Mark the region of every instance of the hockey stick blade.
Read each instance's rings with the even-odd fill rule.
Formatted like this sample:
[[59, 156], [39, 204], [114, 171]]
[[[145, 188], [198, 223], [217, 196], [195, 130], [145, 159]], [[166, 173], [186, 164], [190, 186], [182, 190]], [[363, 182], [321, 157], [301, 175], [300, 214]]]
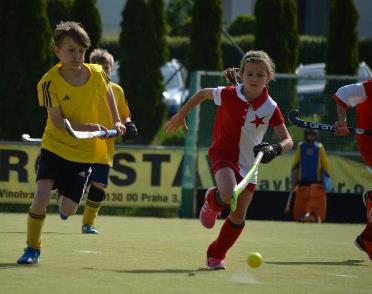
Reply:
[[98, 131], [76, 131], [72, 128], [71, 123], [67, 120], [69, 119], [64, 119], [64, 126], [68, 133], [73, 137], [77, 139], [85, 139], [101, 137], [103, 138], [106, 137], [114, 137], [118, 135], [118, 131], [115, 129], [111, 129], [107, 131], [108, 132], [102, 130]]
[[230, 205], [231, 210], [234, 211], [236, 210], [237, 203], [239, 195], [244, 191], [255, 174], [261, 161], [263, 156], [263, 152], [261, 150], [257, 155], [253, 164], [253, 165], [247, 174], [235, 188], [234, 188], [232, 197]]
[[[324, 123], [316, 122], [305, 121], [300, 119], [299, 116], [299, 111], [297, 110], [290, 110], [288, 114], [288, 118], [290, 122], [297, 126], [301, 128], [318, 130], [323, 131], [336, 132], [336, 128], [333, 125]], [[349, 132], [355, 134], [357, 134], [372, 135], [372, 130], [367, 130], [358, 128], [348, 127]]]
[[38, 144], [41, 143], [41, 138], [33, 138], [28, 134], [24, 133], [26, 134], [22, 134], [22, 140], [23, 142], [32, 143]]

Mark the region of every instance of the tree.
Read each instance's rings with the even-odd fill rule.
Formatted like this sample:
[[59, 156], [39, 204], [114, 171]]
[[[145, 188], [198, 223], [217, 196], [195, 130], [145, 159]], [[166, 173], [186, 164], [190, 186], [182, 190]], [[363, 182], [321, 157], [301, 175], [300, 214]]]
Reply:
[[166, 16], [167, 22], [170, 26], [170, 36], [188, 36], [190, 32], [188, 30], [190, 25], [191, 17], [191, 12], [193, 1], [191, 0], [173, 0], [168, 2], [166, 9]]
[[[354, 4], [354, 0], [332, 0], [329, 20], [329, 30], [327, 46], [326, 63], [326, 73], [329, 75], [356, 75], [359, 63], [359, 40], [357, 28], [359, 16]], [[337, 120], [336, 106], [332, 98], [331, 98], [338, 88], [346, 84], [357, 82], [354, 80], [328, 80], [324, 92], [324, 97], [326, 97], [326, 104], [324, 117], [327, 121], [334, 122]], [[354, 109], [348, 112], [348, 122], [351, 126], [355, 124], [353, 113]], [[345, 144], [350, 144], [351, 139], [344, 139]], [[337, 146], [328, 146], [331, 148]]]
[[243, 35], [250, 34], [254, 34], [255, 26], [255, 18], [254, 16], [246, 15], [242, 15], [237, 17], [234, 21], [229, 24], [228, 29], [228, 33], [233, 36]]
[[40, 136], [43, 132], [45, 125], [45, 112], [38, 106], [38, 102], [36, 88], [38, 82], [42, 76], [50, 67], [51, 55], [51, 36], [50, 27], [46, 11], [46, 0], [36, 0], [30, 1], [14, 0], [12, 1], [0, 1], [0, 25], [2, 29], [0, 31], [0, 52], [2, 59], [2, 75], [0, 81], [0, 91], [1, 95], [0, 104], [1, 113], [0, 120], [0, 138], [4, 140], [19, 140], [22, 133], [28, 132], [35, 136]]
[[62, 21], [66, 21], [70, 20], [71, 10], [73, 3], [74, 0], [47, 0], [47, 13], [52, 31], [54, 31], [56, 25]]
[[221, 46], [222, 9], [220, 0], [194, 0], [194, 5], [192, 9], [192, 21], [190, 41], [189, 66], [190, 70], [222, 70], [223, 66]]
[[101, 17], [98, 9], [96, 5], [96, 0], [75, 0], [71, 9], [71, 20], [81, 23], [84, 28], [87, 32], [90, 38], [91, 42], [91, 47], [86, 54], [86, 58], [88, 58], [90, 53], [94, 48], [98, 48], [101, 40], [102, 32], [102, 26]]
[[166, 41], [165, 36], [167, 33], [168, 27], [166, 22], [164, 8], [164, 4], [163, 0], [149, 0], [148, 4], [152, 13], [152, 20], [154, 24], [156, 35], [155, 42], [158, 44], [155, 44], [155, 48], [158, 52], [158, 56], [155, 60], [159, 62], [159, 67], [163, 65], [169, 58], [169, 50]]
[[158, 44], [156, 38], [157, 34], [152, 21], [151, 12], [149, 7], [144, 0], [128, 0], [122, 13], [121, 31], [119, 39], [120, 51], [120, 67], [119, 71], [121, 83], [123, 87], [131, 109], [132, 117], [138, 126], [139, 136], [136, 140], [137, 143], [150, 143], [161, 126], [165, 115], [165, 106], [162, 100], [162, 77], [159, 66], [159, 56], [155, 46]]
[[255, 8], [255, 16], [256, 20], [255, 33], [255, 48], [259, 50], [263, 50], [267, 52], [275, 62], [277, 71], [281, 73], [294, 73], [298, 63], [299, 49], [299, 40], [297, 16], [297, 7], [294, 0], [257, 0]]
[[357, 72], [359, 61], [359, 39], [357, 27], [359, 18], [358, 12], [355, 7], [353, 0], [332, 0], [331, 5], [330, 18], [329, 25], [330, 23], [328, 38], [327, 55], [326, 70], [327, 74], [336, 74], [353, 75]]
[[[299, 38], [297, 16], [297, 8], [295, 0], [257, 0], [255, 8], [255, 16], [256, 20], [255, 33], [255, 48], [258, 50], [263, 50], [267, 52], [273, 60], [276, 66], [276, 71], [280, 73], [294, 73], [298, 63], [299, 53]], [[292, 80], [276, 80], [270, 84], [270, 92], [279, 103], [282, 111], [285, 116], [289, 110], [297, 107], [298, 103], [296, 87], [296, 81]], [[289, 95], [285, 96], [281, 91], [283, 89], [288, 89]]]

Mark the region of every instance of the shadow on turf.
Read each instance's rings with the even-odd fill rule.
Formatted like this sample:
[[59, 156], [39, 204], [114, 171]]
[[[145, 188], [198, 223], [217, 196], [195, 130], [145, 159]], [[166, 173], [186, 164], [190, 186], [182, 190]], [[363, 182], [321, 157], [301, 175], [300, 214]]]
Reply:
[[[216, 271], [206, 268], [199, 268], [195, 270], [179, 269], [146, 269], [126, 270], [108, 270], [119, 273], [136, 274], [159, 274], [163, 273], [164, 274], [176, 273], [186, 274], [189, 276], [194, 276], [198, 272], [207, 272]], [[88, 267], [85, 267], [81, 269], [90, 270], [102, 270], [100, 269], [92, 268]]]
[[0, 269], [4, 269], [16, 267], [17, 267], [21, 266], [15, 263], [0, 263]]
[[[48, 232], [44, 232], [41, 234], [77, 234], [81, 235], [81, 232], [54, 232], [50, 231]], [[9, 231], [1, 232], [0, 230], [0, 234], [25, 234], [28, 232], [24, 231]]]
[[343, 261], [338, 261], [334, 262], [328, 261], [316, 261], [312, 262], [310, 261], [306, 261], [300, 262], [302, 261], [290, 262], [280, 262], [282, 261], [274, 262], [265, 262], [265, 264], [280, 265], [318, 265], [337, 266], [368, 266], [365, 264], [360, 264], [365, 262], [365, 260], [347, 260]]

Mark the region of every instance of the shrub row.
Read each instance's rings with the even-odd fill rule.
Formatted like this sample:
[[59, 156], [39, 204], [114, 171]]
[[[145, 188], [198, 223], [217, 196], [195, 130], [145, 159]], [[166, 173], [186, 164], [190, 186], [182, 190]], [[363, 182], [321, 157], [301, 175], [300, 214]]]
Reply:
[[[321, 37], [302, 35], [304, 36], [300, 36], [300, 46], [299, 63], [306, 64], [320, 62], [325, 62], [326, 58], [326, 51], [327, 41], [325, 37]], [[188, 62], [188, 53], [189, 39], [186, 37], [168, 37], [167, 41], [169, 48], [171, 58], [177, 58], [181, 62], [187, 66]], [[240, 52], [235, 47], [228, 39], [224, 38], [222, 40], [222, 47], [224, 67], [238, 66], [241, 56]], [[359, 52], [360, 60], [365, 62], [372, 67], [372, 39], [365, 39], [359, 41]], [[244, 35], [240, 36], [232, 37], [236, 43], [244, 52], [254, 48], [254, 35]], [[117, 40], [111, 39], [102, 41], [102, 47], [107, 48], [114, 56], [116, 60], [119, 55], [119, 46]]]

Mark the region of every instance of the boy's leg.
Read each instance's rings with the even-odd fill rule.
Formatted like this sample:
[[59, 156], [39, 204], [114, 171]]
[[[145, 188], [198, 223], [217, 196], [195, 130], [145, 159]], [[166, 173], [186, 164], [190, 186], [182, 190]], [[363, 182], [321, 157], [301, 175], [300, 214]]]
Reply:
[[27, 220], [27, 247], [24, 252], [24, 253], [17, 261], [18, 264], [34, 264], [38, 263], [39, 258], [40, 254], [41, 244], [41, 238], [42, 230], [45, 220], [46, 215], [45, 211], [50, 199], [50, 193], [53, 186], [54, 182], [53, 180], [44, 179], [37, 182], [37, 191], [30, 207]]
[[89, 189], [89, 190], [85, 205], [84, 210], [82, 222], [83, 224], [82, 229], [82, 233], [86, 233], [97, 234], [98, 230], [94, 227], [96, 218], [97, 218], [99, 210], [100, 210], [102, 203], [105, 198], [105, 191], [98, 188], [92, 184]]
[[106, 196], [105, 192], [108, 182], [109, 171], [110, 167], [104, 164], [93, 164], [92, 169], [90, 180], [90, 186], [85, 205], [84, 210], [82, 222], [82, 233], [92, 234], [96, 234], [99, 232], [95, 227], [95, 221], [98, 215], [99, 211]]
[[309, 207], [309, 211], [315, 214], [316, 221], [320, 223], [325, 221], [326, 215], [326, 193], [323, 185], [321, 184], [312, 184], [310, 187], [310, 196]]
[[295, 193], [295, 198], [293, 212], [293, 216], [294, 220], [298, 221], [302, 221], [302, 219], [309, 211], [310, 190], [310, 186], [299, 186]]

